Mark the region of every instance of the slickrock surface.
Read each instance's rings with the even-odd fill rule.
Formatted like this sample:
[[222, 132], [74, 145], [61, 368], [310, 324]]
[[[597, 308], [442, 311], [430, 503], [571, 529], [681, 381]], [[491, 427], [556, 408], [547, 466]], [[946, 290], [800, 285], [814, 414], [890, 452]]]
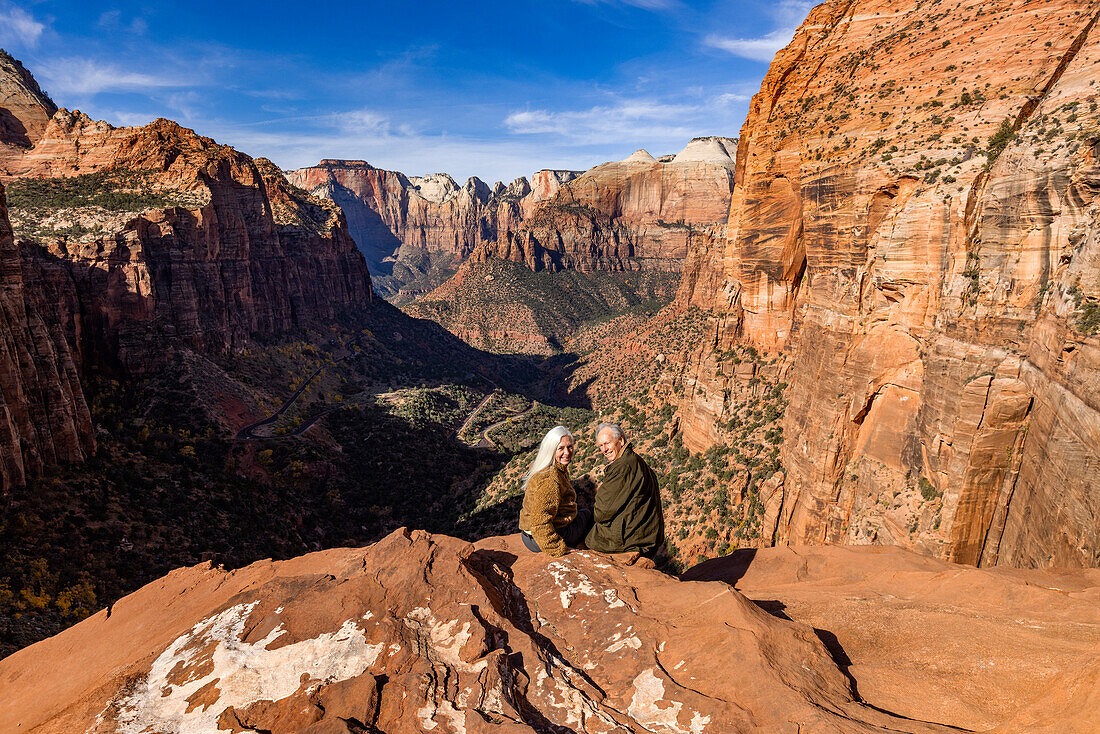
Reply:
[[828, 1], [813, 10], [788, 47], [779, 52], [753, 101], [738, 144], [736, 182], [725, 233], [693, 239], [678, 299], [679, 308], [697, 305], [718, 314], [716, 334], [689, 369], [682, 413], [685, 442], [695, 450], [710, 446], [727, 414], [728, 351], [735, 343], [782, 351], [791, 364], [780, 479], [765, 510], [765, 543], [896, 543], [961, 563], [1031, 566], [1100, 566], [1100, 216], [1099, 1], [944, 0], [940, 2]]
[[855, 681], [859, 695], [866, 703], [910, 718], [947, 723], [973, 731], [1024, 732], [1094, 732], [1100, 730], [1100, 570], [1051, 571], [1008, 569], [975, 569], [917, 555], [896, 547], [804, 547], [740, 550], [727, 557], [704, 562], [683, 574], [689, 580], [725, 581], [774, 614], [826, 631], [821, 636]]
[[13, 241], [3, 188], [0, 187], [0, 494], [10, 486], [23, 483], [28, 473], [37, 474], [46, 465], [82, 460], [95, 446], [91, 420], [79, 379], [79, 312], [74, 284], [59, 266], [34, 255], [23, 257]]
[[888, 714], [854, 701], [849, 683], [811, 627], [771, 616], [723, 582], [686, 582], [583, 551], [555, 560], [524, 551], [516, 535], [472, 544], [445, 537], [400, 530], [368, 549], [334, 549], [279, 563], [264, 561], [231, 573], [203, 566], [177, 570], [72, 628], [0, 661], [0, 732], [212, 732], [216, 731], [401, 732], [563, 731], [686, 734], [749, 732], [934, 732], [952, 729]]

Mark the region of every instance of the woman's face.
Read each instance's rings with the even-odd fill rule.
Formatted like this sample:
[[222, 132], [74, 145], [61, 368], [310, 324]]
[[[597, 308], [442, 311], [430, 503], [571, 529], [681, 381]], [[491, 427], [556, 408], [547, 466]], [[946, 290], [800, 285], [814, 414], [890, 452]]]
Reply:
[[574, 453], [574, 441], [572, 437], [568, 436], [564, 436], [560, 440], [555, 452], [554, 457], [556, 462], [562, 465], [568, 465]]

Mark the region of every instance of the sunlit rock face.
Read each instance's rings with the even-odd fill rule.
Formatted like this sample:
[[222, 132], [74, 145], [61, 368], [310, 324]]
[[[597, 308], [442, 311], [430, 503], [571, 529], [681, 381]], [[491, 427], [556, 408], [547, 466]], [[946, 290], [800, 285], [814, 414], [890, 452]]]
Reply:
[[679, 154], [658, 160], [642, 149], [623, 160], [594, 167], [558, 189], [555, 194], [527, 210], [523, 226], [516, 231], [501, 232], [496, 240], [475, 251], [472, 258], [480, 262], [494, 257], [520, 262], [533, 269], [624, 270], [651, 269], [681, 271], [690, 239], [695, 233], [725, 222], [732, 188], [736, 140], [712, 137], [692, 140]]
[[32, 147], [42, 134], [57, 107], [42, 91], [32, 76], [17, 59], [0, 50], [0, 161], [20, 154], [27, 148]]
[[[461, 187], [445, 173], [415, 178], [373, 167], [362, 161], [324, 160], [317, 166], [287, 173], [291, 183], [338, 203], [347, 214], [350, 230], [375, 272], [398, 274], [398, 262], [421, 272], [439, 263], [454, 269], [467, 259], [480, 262], [498, 258], [522, 263], [532, 269], [626, 270], [649, 269], [679, 271], [687, 252], [687, 242], [696, 230], [722, 223], [728, 214], [736, 141], [712, 137], [693, 140], [681, 153], [658, 160], [642, 150], [622, 161], [603, 164], [585, 172], [541, 170], [531, 176], [491, 187], [475, 177]], [[400, 277], [392, 284], [380, 278], [392, 290], [401, 286]]]
[[[883, 600], [923, 594], [921, 585], [951, 577], [955, 582], [902, 620], [911, 629], [930, 628], [944, 621], [944, 599], [957, 604], [946, 619], [953, 634], [986, 603], [1003, 603], [1044, 627], [1024, 630], [1000, 613], [981, 629], [983, 634], [1012, 626], [1017, 640], [1060, 643], [1045, 665], [1014, 650], [931, 644], [932, 660], [972, 672], [960, 693], [906, 689], [909, 659], [892, 664], [899, 637], [888, 632], [854, 643], [843, 623], [835, 628], [852, 650], [860, 691], [864, 673], [874, 700], [860, 701], [823, 640], [838, 645], [826, 630], [770, 614], [727, 583], [743, 576], [750, 595], [776, 589], [799, 616], [836, 623], [806, 599], [837, 599], [820, 577], [838, 574], [831, 558], [761, 555], [761, 572], [702, 567], [695, 581], [684, 581], [591, 552], [575, 552], [557, 560], [527, 552], [516, 535], [470, 543], [403, 529], [367, 549], [334, 549], [279, 563], [265, 561], [231, 572], [204, 565], [175, 571], [61, 634], [0, 660], [0, 710], [5, 729], [43, 732], [372, 732], [623, 732], [677, 734], [782, 731], [862, 733], [958, 731], [941, 724], [979, 723], [1002, 727], [1039, 722], [1083, 732], [1096, 715], [1085, 703], [1095, 693], [1095, 670], [1087, 667], [1097, 620], [1086, 613], [1096, 580], [1084, 575], [1059, 577], [1060, 592], [895, 550], [891, 556], [860, 548], [841, 561], [842, 581], [874, 591], [881, 616], [893, 620], [908, 607]], [[1015, 678], [993, 669], [989, 661], [1014, 664]], [[881, 710], [887, 701], [905, 711], [906, 719]], [[1074, 686], [1051, 667], [1077, 673]], [[1066, 615], [1074, 615], [1076, 639], [1067, 633]], [[854, 565], [869, 580], [842, 573]], [[951, 596], [965, 584], [977, 593]]]
[[773, 534], [764, 543], [898, 543], [944, 558], [975, 564], [1090, 566], [1100, 565], [1100, 305], [1100, 245], [1097, 225], [1100, 145], [1098, 3], [1057, 2], [862, 2], [826, 2], [813, 10], [788, 47], [778, 53], [751, 107], [738, 144], [736, 178], [725, 235], [697, 238], [689, 251], [677, 304], [715, 310], [719, 323], [714, 341], [700, 354], [682, 410], [685, 441], [696, 450], [711, 444], [724, 411], [718, 355], [736, 342], [783, 354], [791, 363], [782, 460], [786, 477], [772, 497]]
[[77, 112], [56, 109], [21, 66], [0, 56], [0, 113], [14, 119], [29, 136], [21, 145], [0, 139], [0, 178], [8, 191], [8, 205], [0, 227], [5, 319], [0, 328], [6, 364], [0, 377], [4, 407], [4, 481], [18, 483], [44, 466], [82, 458], [94, 446], [79, 379], [88, 367], [137, 374], [158, 369], [179, 346], [210, 354], [226, 353], [255, 339], [333, 320], [341, 312], [369, 307], [372, 297], [370, 276], [337, 206], [294, 189], [268, 160], [256, 160], [164, 119], [142, 127], [117, 128]]

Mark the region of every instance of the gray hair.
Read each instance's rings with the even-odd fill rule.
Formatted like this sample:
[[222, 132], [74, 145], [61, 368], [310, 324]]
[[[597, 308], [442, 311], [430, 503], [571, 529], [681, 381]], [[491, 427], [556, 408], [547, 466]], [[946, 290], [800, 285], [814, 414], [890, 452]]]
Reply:
[[538, 472], [550, 466], [554, 459], [555, 452], [562, 438], [567, 437], [573, 438], [573, 434], [565, 427], [560, 425], [551, 429], [545, 436], [540, 445], [539, 450], [527, 473], [524, 477], [523, 486], [525, 491], [532, 476]]
[[625, 434], [621, 427], [616, 424], [608, 423], [601, 423], [598, 427], [596, 433], [597, 438], [604, 430], [610, 431], [615, 438], [625, 441]]

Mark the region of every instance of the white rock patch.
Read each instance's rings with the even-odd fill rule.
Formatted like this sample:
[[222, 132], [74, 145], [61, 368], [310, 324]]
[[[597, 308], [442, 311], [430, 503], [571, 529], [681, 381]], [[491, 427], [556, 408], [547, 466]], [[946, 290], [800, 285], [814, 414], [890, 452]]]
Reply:
[[[129, 695], [116, 702], [118, 730], [121, 734], [138, 734], [154, 731], [164, 734], [204, 734], [217, 731], [217, 718], [229, 707], [245, 707], [259, 700], [279, 701], [300, 689], [303, 673], [315, 681], [336, 682], [362, 675], [375, 661], [384, 646], [368, 644], [363, 631], [350, 619], [339, 630], [270, 650], [266, 647], [286, 632], [281, 625], [255, 644], [243, 642], [245, 623], [257, 602], [232, 607], [197, 624], [188, 632], [180, 636], [155, 660], [146, 676]], [[170, 674], [177, 665], [195, 666], [213, 663], [213, 671], [180, 684], [169, 683]], [[196, 706], [188, 713], [188, 697], [214, 681], [218, 694], [216, 702], [208, 707]]]
[[664, 701], [665, 691], [663, 681], [654, 674], [653, 668], [641, 672], [633, 681], [634, 691], [627, 713], [638, 723], [657, 734], [702, 734], [711, 717], [694, 712], [688, 729], [681, 728], [678, 719], [684, 704], [676, 701], [670, 701], [661, 706], [656, 705]]

